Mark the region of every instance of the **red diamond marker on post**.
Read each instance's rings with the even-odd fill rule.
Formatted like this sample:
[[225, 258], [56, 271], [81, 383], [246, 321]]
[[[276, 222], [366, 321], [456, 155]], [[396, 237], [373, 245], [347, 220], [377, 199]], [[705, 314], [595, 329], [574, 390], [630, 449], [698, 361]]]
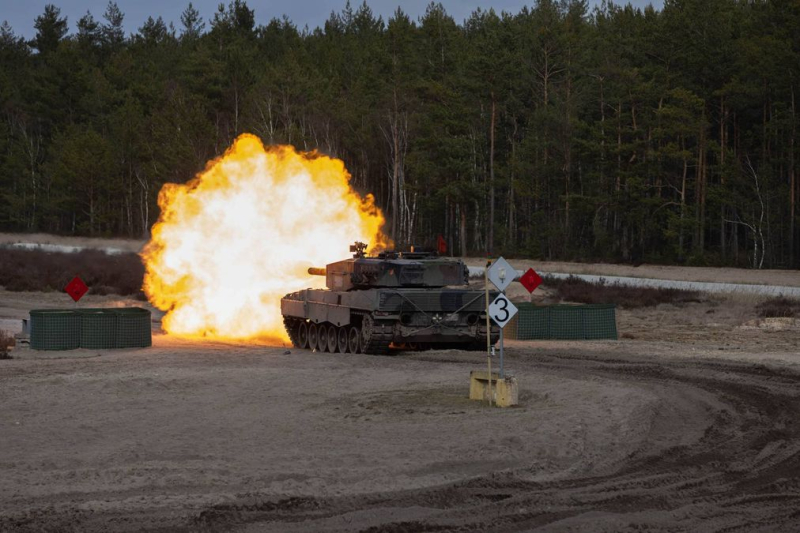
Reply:
[[88, 288], [86, 284], [77, 276], [68, 283], [64, 289], [72, 298], [76, 303], [88, 292]]
[[531, 293], [542, 283], [542, 278], [530, 267], [522, 276], [519, 280], [522, 285]]

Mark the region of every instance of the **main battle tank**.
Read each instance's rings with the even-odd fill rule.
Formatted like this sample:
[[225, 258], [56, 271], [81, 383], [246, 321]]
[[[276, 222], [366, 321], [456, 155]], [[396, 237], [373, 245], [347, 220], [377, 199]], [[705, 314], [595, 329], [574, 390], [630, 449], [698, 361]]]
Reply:
[[[386, 354], [390, 347], [417, 350], [432, 348], [454, 348], [477, 350], [486, 349], [486, 315], [484, 290], [468, 290], [468, 268], [460, 259], [445, 258], [431, 252], [383, 252], [373, 256], [366, 256], [366, 244], [357, 243], [351, 247], [353, 258], [329, 264], [324, 268], [309, 268], [309, 274], [326, 276], [327, 289], [307, 289], [288, 294], [280, 301], [286, 329], [295, 347], [335, 352]], [[491, 343], [495, 343], [500, 334], [497, 326], [491, 325]], [[498, 292], [492, 291], [489, 298], [494, 299]]]

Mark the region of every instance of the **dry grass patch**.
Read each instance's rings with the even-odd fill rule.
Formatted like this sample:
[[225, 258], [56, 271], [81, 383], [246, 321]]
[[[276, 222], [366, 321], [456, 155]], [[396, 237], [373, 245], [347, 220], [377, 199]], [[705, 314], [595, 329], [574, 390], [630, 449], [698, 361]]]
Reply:
[[144, 273], [144, 266], [139, 256], [134, 253], [111, 255], [99, 250], [85, 250], [73, 253], [56, 253], [31, 250], [4, 249], [0, 255], [0, 285], [11, 291], [61, 291], [72, 278], [77, 275], [90, 287], [90, 294], [116, 294], [126, 296], [132, 295], [145, 300], [141, 290]]
[[759, 317], [764, 318], [787, 318], [800, 317], [800, 300], [793, 299], [780, 296], [765, 300], [755, 307]]
[[699, 303], [703, 301], [699, 291], [668, 288], [634, 287], [617, 284], [611, 284], [604, 281], [594, 283], [586, 281], [574, 276], [563, 278], [555, 278], [546, 276], [543, 282], [545, 286], [554, 290], [558, 298], [562, 301], [590, 304], [615, 304], [621, 308], [630, 309], [656, 306], [660, 304], [676, 304]]
[[14, 336], [4, 330], [0, 330], [0, 359], [11, 359], [9, 352], [11, 348], [15, 346], [15, 341]]

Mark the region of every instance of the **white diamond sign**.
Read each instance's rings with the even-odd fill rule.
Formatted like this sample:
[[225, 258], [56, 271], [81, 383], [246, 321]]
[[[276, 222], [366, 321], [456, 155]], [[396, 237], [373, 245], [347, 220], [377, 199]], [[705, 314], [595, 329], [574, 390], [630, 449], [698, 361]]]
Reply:
[[500, 257], [491, 266], [488, 271], [488, 275], [489, 279], [500, 291], [504, 291], [514, 280], [517, 276], [517, 272], [504, 258]]
[[500, 328], [504, 328], [507, 324], [517, 313], [519, 309], [501, 292], [489, 306], [489, 314], [492, 319]]

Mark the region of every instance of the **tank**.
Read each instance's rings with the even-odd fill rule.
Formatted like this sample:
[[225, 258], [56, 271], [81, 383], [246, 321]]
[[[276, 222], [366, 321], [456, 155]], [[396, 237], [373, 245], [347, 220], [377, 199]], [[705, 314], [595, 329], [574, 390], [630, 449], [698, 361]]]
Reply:
[[[420, 350], [436, 348], [456, 348], [470, 350], [486, 350], [486, 326], [485, 291], [468, 289], [468, 267], [459, 259], [444, 257], [428, 251], [385, 251], [373, 256], [366, 255], [366, 244], [357, 243], [349, 248], [354, 254], [352, 258], [329, 264], [324, 268], [309, 268], [309, 274], [325, 276], [327, 289], [307, 289], [287, 294], [281, 301], [281, 309], [286, 329], [295, 347], [331, 352], [381, 354], [388, 354], [391, 349]], [[491, 324], [490, 340], [493, 345], [499, 337], [499, 328]], [[490, 300], [496, 297], [497, 291], [490, 291]]]

